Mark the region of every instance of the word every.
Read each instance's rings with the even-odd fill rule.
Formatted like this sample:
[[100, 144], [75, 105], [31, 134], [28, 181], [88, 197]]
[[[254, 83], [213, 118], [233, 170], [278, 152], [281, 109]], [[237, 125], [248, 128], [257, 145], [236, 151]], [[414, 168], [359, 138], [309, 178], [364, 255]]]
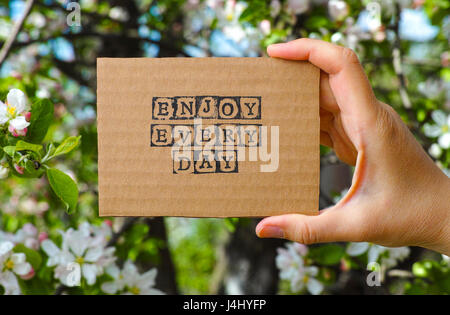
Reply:
[[157, 147], [178, 146], [184, 146], [201, 147], [207, 145], [216, 147], [226, 146], [230, 147], [235, 146], [250, 147], [259, 146], [260, 132], [261, 125], [253, 124], [222, 124], [204, 125], [196, 120], [196, 124], [151, 124], [151, 146]]
[[199, 118], [208, 119], [261, 119], [261, 97], [219, 96], [177, 96], [175, 97], [153, 97], [152, 102], [152, 116], [153, 120], [182, 120]]

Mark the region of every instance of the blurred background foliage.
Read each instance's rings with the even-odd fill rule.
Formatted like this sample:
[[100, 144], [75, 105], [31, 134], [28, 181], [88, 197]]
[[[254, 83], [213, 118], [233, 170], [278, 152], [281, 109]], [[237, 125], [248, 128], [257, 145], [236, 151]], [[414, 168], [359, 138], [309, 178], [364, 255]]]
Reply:
[[[450, 3], [445, 0], [381, 0], [377, 1], [279, 0], [266, 1], [198, 0], [127, 1], [80, 0], [79, 6], [71, 7], [68, 1], [36, 0], [0, 69], [0, 99], [4, 101], [10, 88], [19, 88], [31, 99], [50, 99], [54, 106], [54, 119], [43, 141], [59, 143], [67, 136], [82, 136], [81, 145], [67, 156], [55, 158], [55, 165], [76, 180], [79, 191], [78, 209], [69, 216], [50, 188], [46, 178], [27, 179], [10, 176], [0, 181], [0, 230], [12, 234], [28, 223], [55, 239], [60, 238], [58, 231], [76, 227], [84, 221], [98, 226], [106, 219], [98, 217], [96, 107], [96, 57], [164, 57], [265, 56], [266, 45], [304, 37], [317, 38], [352, 48], [357, 52], [378, 98], [395, 109], [439, 167], [449, 175], [450, 161], [450, 55], [449, 44], [450, 22]], [[366, 245], [379, 251], [376, 260], [382, 267], [382, 286], [368, 287], [365, 280], [371, 271], [366, 268], [371, 249], [354, 251], [353, 244], [333, 244], [312, 246], [308, 249], [278, 240], [258, 240], [254, 234], [255, 220], [243, 219], [135, 218], [110, 218], [118, 264], [130, 259], [142, 270], [157, 267], [156, 287], [166, 293], [201, 294], [211, 293], [252, 294], [299, 293], [352, 294], [403, 294], [450, 293], [449, 258], [417, 247], [398, 252]], [[330, 149], [321, 147], [321, 189], [320, 204], [322, 208], [334, 204], [351, 184], [352, 169], [341, 163]], [[4, 44], [13, 32], [14, 25], [23, 15], [27, 2], [18, 0], [1, 0], [0, 5], [0, 41]], [[42, 293], [54, 293], [55, 289], [74, 293], [101, 294], [99, 286], [82, 285], [78, 290], [63, 288], [52, 277], [51, 268], [43, 267], [34, 280]], [[310, 274], [305, 273], [305, 266], [318, 268]], [[289, 278], [300, 276], [303, 280], [295, 284]], [[311, 278], [321, 283], [314, 288]], [[76, 23], [78, 8], [80, 13], [80, 24]], [[38, 251], [43, 260], [48, 259], [43, 252]]]

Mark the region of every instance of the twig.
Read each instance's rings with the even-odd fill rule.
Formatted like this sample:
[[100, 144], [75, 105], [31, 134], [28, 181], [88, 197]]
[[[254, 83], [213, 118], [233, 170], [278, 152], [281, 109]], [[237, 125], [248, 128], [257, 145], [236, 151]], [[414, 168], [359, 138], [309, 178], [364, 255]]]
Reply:
[[107, 247], [110, 247], [115, 245], [119, 239], [121, 235], [130, 229], [133, 225], [139, 218], [135, 217], [131, 217], [133, 218], [127, 218], [121, 228], [118, 232], [113, 234], [110, 240], [107, 245]]
[[17, 21], [13, 28], [12, 32], [6, 41], [1, 49], [0, 54], [0, 67], [6, 59], [14, 42], [16, 39], [26, 19], [32, 8], [34, 1], [35, 0], [28, 0], [25, 7], [22, 17]]
[[[131, 228], [133, 225], [139, 218], [135, 217], [131, 218], [127, 218], [118, 232], [114, 233], [113, 234], [111, 238], [107, 244], [106, 247], [110, 247], [115, 245], [119, 239], [121, 235]], [[65, 292], [68, 288], [67, 286], [60, 284], [56, 289], [54, 295], [60, 295]]]
[[396, 5], [396, 10], [395, 23], [394, 30], [396, 35], [392, 54], [393, 56], [393, 67], [399, 81], [399, 92], [404, 108], [409, 109], [411, 108], [411, 103], [406, 87], [406, 78], [403, 72], [402, 65], [401, 45], [399, 31], [400, 7], [398, 3]]

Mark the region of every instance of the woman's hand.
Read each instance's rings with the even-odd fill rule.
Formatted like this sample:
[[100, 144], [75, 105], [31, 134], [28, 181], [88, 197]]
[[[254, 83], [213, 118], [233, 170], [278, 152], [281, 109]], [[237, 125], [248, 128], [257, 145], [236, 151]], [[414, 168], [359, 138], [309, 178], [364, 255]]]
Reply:
[[267, 47], [268, 54], [272, 57], [294, 60], [307, 60], [321, 69], [320, 95], [321, 143], [334, 149], [338, 157], [343, 161], [356, 167], [351, 188], [346, 196], [337, 205], [321, 211], [318, 216], [308, 216], [297, 214], [291, 214], [265, 218], [257, 225], [256, 232], [259, 237], [273, 237], [284, 238], [305, 244], [336, 241], [366, 241], [388, 246], [421, 246], [450, 255], [450, 180], [431, 160], [400, 118], [392, 108], [376, 99], [358, 58], [352, 50], [321, 41], [310, 39], [299, 39], [285, 44], [277, 44]]

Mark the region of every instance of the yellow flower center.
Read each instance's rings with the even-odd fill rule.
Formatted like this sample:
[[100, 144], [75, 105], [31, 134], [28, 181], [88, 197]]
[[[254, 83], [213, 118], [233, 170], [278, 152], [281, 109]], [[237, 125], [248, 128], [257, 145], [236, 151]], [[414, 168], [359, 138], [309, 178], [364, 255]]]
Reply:
[[82, 257], [77, 257], [75, 261], [79, 264], [82, 265], [84, 262], [84, 258]]
[[135, 295], [139, 295], [140, 291], [141, 290], [137, 287], [135, 286], [131, 288], [130, 287], [130, 292]]
[[303, 278], [303, 282], [306, 283], [308, 282], [309, 278], [309, 277], [305, 275]]
[[450, 127], [448, 125], [444, 125], [443, 127], [442, 125], [442, 132], [445, 133], [449, 131]]
[[5, 264], [5, 268], [9, 270], [12, 270], [14, 267], [14, 262], [11, 260], [7, 260]]
[[226, 15], [226, 20], [231, 21], [233, 20], [233, 15], [234, 14], [230, 13]]
[[14, 116], [16, 111], [16, 107], [11, 106], [7, 106], [7, 113], [8, 111], [9, 115]]

